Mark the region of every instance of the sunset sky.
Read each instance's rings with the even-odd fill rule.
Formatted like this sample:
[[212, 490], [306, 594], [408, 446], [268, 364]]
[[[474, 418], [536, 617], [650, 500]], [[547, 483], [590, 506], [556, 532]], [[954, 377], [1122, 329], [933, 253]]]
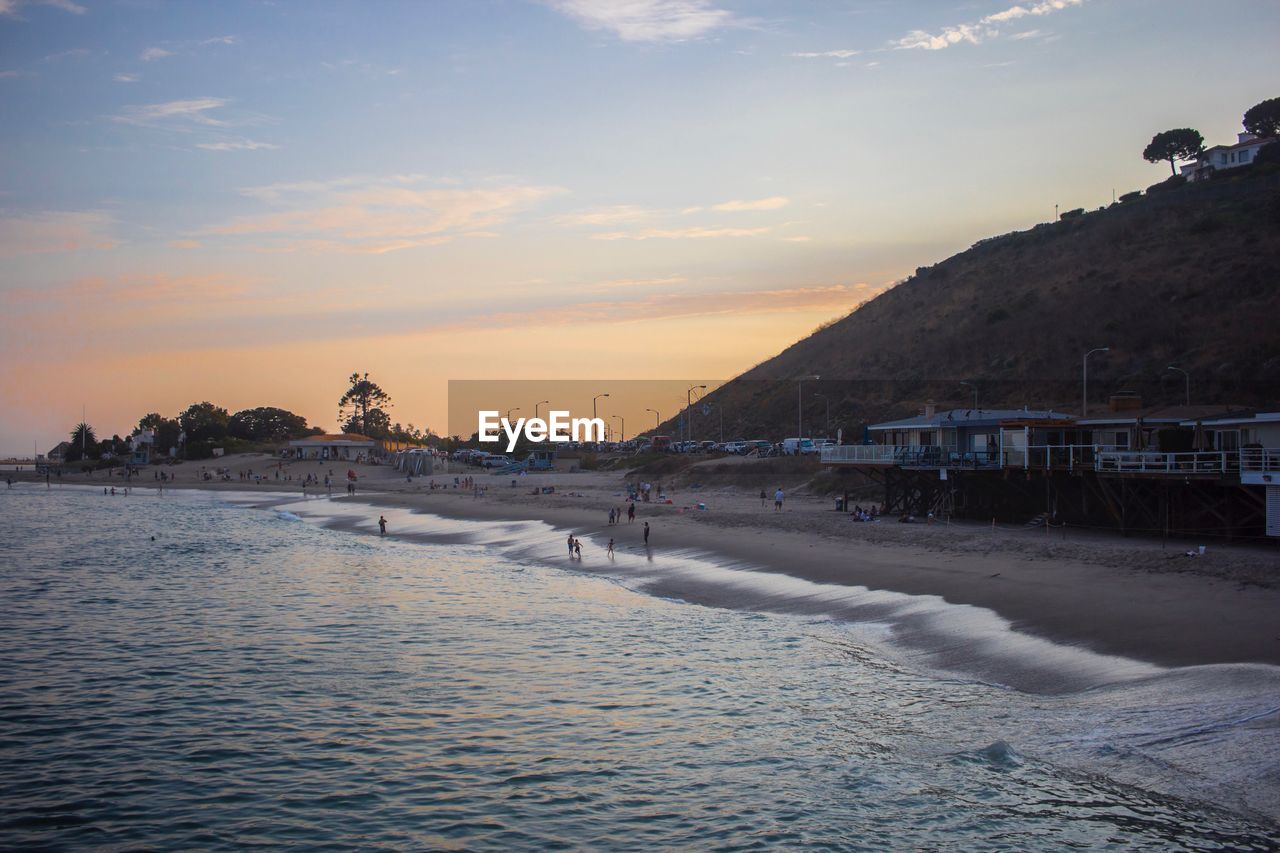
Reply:
[[366, 370], [394, 396], [393, 420], [444, 430], [447, 380], [489, 378], [730, 378], [898, 280], [987, 236], [1029, 227], [1063, 209], [1097, 207], [1169, 174], [1139, 156], [1155, 131], [1192, 125], [1212, 144], [1234, 140], [1244, 109], [1280, 92], [1280, 4], [1270, 0], [991, 0], [920, 2], [849, 0], [468, 0], [456, 2], [160, 2], [156, 0], [0, 0], [0, 294], [5, 314], [0, 349], [0, 455], [41, 453], [66, 436], [84, 409], [100, 435], [125, 434], [149, 410], [169, 415], [206, 398], [229, 409], [282, 405], [331, 430], [347, 374]]

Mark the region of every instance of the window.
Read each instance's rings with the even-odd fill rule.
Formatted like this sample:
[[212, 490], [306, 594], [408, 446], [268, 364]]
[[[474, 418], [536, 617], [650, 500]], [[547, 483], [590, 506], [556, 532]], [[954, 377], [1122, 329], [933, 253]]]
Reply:
[[934, 443], [934, 435], [933, 431], [920, 431], [920, 446], [932, 446]]
[[1226, 152], [1220, 152], [1219, 157], [1220, 162], [1222, 165], [1226, 165], [1228, 161], [1228, 157]]
[[1244, 149], [1239, 152], [1239, 162], [1243, 164], [1249, 162], [1250, 154], [1250, 149]]

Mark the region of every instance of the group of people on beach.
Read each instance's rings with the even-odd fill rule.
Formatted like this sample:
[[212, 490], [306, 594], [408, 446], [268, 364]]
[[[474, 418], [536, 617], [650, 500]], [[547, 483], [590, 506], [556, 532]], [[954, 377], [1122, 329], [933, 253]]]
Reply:
[[[612, 525], [621, 523], [623, 516], [623, 511], [620, 506], [615, 508], [610, 508], [608, 516], [608, 524]], [[628, 505], [626, 513], [628, 523], [634, 522], [635, 518], [635, 504], [633, 500]]]
[[[581, 540], [570, 533], [566, 540], [569, 558], [581, 560], [582, 556], [582, 545]], [[650, 526], [648, 521], [643, 523], [642, 532], [643, 540], [646, 550], [649, 546]], [[615, 555], [615, 539], [611, 537], [608, 541], [606, 547], [606, 555], [609, 559], [613, 559]], [[634, 504], [631, 508], [630, 518], [634, 520]], [[620, 509], [618, 515], [620, 516]]]

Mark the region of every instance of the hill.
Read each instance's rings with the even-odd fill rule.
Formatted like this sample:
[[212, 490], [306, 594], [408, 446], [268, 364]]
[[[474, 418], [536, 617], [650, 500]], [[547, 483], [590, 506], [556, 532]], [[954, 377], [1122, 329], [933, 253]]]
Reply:
[[[912, 413], [928, 398], [942, 406], [971, 407], [975, 385], [981, 407], [1054, 407], [1071, 413], [1080, 409], [1082, 355], [1091, 348], [1111, 347], [1090, 359], [1090, 400], [1098, 407], [1111, 392], [1133, 391], [1150, 403], [1181, 403], [1186, 392], [1183, 375], [1166, 369], [1172, 363], [1190, 373], [1192, 402], [1280, 405], [1280, 176], [1269, 166], [1197, 185], [1156, 185], [1146, 195], [1090, 213], [1078, 212], [1025, 231], [982, 240], [966, 251], [925, 269], [716, 390], [707, 401], [724, 406], [726, 437], [794, 435], [797, 421], [797, 378], [817, 374], [821, 380], [804, 382], [806, 434], [826, 435], [826, 407], [830, 407], [831, 429], [859, 430], [866, 423]], [[709, 427], [695, 414], [695, 432], [702, 438]]]

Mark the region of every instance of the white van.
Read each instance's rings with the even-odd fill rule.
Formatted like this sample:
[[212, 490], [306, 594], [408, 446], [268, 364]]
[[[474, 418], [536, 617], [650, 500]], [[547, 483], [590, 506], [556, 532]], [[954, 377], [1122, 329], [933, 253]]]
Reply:
[[783, 442], [782, 451], [784, 455], [796, 455], [816, 453], [817, 451], [812, 439], [806, 438], [786, 438]]

